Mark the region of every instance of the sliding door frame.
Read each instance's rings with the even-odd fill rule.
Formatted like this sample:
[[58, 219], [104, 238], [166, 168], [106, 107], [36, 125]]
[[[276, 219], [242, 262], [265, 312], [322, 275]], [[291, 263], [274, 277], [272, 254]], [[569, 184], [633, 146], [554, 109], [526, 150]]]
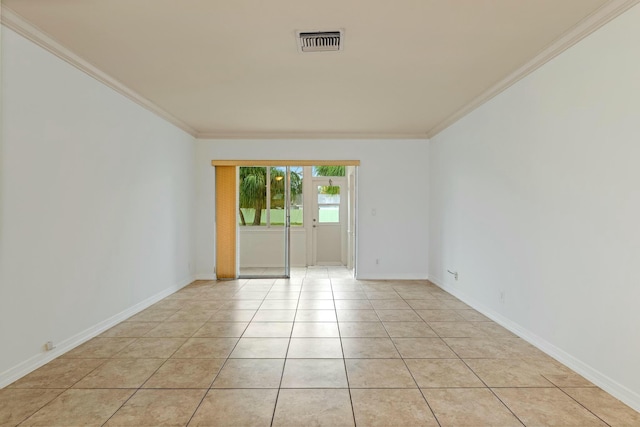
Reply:
[[[285, 184], [284, 205], [285, 209], [284, 224], [284, 256], [283, 275], [275, 274], [241, 274], [238, 267], [238, 273], [237, 277], [240, 279], [249, 279], [290, 278], [290, 207], [291, 199], [290, 186], [291, 182], [290, 177], [290, 173], [291, 167], [287, 165], [285, 168]], [[267, 178], [270, 179], [269, 168], [280, 167], [280, 164], [274, 163], [267, 166]], [[267, 197], [269, 197], [270, 180], [266, 184], [267, 186]], [[238, 241], [238, 254], [240, 248], [240, 244]], [[239, 254], [238, 255], [236, 259], [239, 259]]]
[[[361, 166], [359, 160], [229, 160], [212, 160], [211, 165], [216, 168], [216, 264], [215, 271], [219, 278], [229, 279], [242, 278], [290, 278], [290, 205], [291, 201], [290, 186], [290, 166]], [[237, 243], [237, 171], [240, 166], [286, 166], [285, 203], [285, 275], [263, 276], [251, 276], [239, 275], [237, 252], [238, 248]], [[229, 174], [229, 167], [234, 167], [234, 187], [233, 198], [229, 193], [228, 184], [223, 187], [218, 185], [218, 170], [220, 169], [221, 177]], [[228, 243], [225, 230], [233, 230], [234, 234], [233, 244]], [[228, 203], [232, 198], [235, 208], [235, 215], [230, 216]], [[356, 271], [356, 254], [357, 248], [354, 248], [354, 274]], [[233, 278], [228, 272], [234, 270]], [[357, 196], [355, 211], [357, 216]], [[357, 182], [357, 167], [356, 168], [356, 186]], [[219, 275], [220, 270], [225, 276]], [[354, 239], [357, 243], [357, 234]], [[230, 263], [234, 263], [231, 269]], [[232, 250], [233, 254], [228, 253]], [[222, 266], [221, 262], [226, 263]]]

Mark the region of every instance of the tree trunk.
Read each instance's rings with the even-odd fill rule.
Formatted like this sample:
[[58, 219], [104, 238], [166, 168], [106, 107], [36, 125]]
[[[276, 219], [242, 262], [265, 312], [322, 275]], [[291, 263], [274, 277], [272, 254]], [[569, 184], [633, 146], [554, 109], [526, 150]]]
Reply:
[[262, 200], [258, 200], [255, 204], [255, 209], [254, 220], [252, 225], [255, 226], [260, 226], [261, 224], [262, 205]]

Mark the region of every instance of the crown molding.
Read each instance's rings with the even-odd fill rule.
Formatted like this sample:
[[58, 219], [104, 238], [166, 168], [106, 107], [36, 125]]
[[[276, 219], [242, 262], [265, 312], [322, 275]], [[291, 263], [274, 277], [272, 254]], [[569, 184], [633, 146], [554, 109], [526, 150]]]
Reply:
[[559, 38], [529, 61], [486, 90], [454, 113], [428, 131], [426, 137], [430, 139], [482, 105], [490, 100], [545, 64], [601, 27], [640, 2], [640, 0], [610, 0], [566, 32]]
[[56, 41], [50, 36], [35, 26], [31, 24], [18, 14], [4, 5], [0, 5], [0, 16], [2, 24], [34, 43], [68, 63], [141, 106], [189, 134], [195, 137], [197, 133], [195, 129], [129, 88], [121, 82], [102, 71], [92, 64], [71, 51]]
[[255, 139], [265, 140], [284, 139], [380, 139], [422, 139], [427, 140], [426, 133], [375, 133], [353, 132], [202, 132], [196, 134], [196, 138], [201, 140], [208, 139], [244, 139], [248, 140]]

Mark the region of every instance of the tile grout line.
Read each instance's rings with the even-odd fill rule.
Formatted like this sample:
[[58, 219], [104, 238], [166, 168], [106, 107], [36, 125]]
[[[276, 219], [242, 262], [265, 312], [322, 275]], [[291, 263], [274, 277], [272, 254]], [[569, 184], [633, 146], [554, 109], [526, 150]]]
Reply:
[[[413, 373], [410, 369], [405, 359], [402, 355], [397, 347], [396, 342], [389, 336], [391, 341], [399, 355], [405, 367], [409, 373], [417, 388], [435, 420], [438, 426], [442, 427], [442, 424], [438, 418], [419, 385]], [[402, 301], [411, 307], [402, 296], [398, 294]], [[413, 308], [411, 310], [422, 319], [422, 317], [417, 314]], [[388, 334], [389, 334], [388, 330], [382, 321], [384, 327]], [[423, 320], [426, 325], [426, 320], [425, 322], [423, 318]]]
[[344, 349], [341, 332], [339, 319], [335, 302], [335, 297], [332, 280], [329, 278], [333, 303], [334, 311], [336, 318], [336, 323], [338, 331], [338, 338], [341, 346], [342, 358], [346, 381], [347, 381], [347, 388], [350, 402], [351, 410], [354, 426], [357, 426], [357, 423], [355, 415], [355, 409], [353, 404], [353, 400], [347, 367], [346, 362], [346, 358], [344, 353]]
[[546, 380], [551, 382], [557, 388], [575, 402], [604, 423], [608, 426], [610, 427], [612, 426], [594, 412], [592, 411], [572, 396], [565, 391], [562, 387], [558, 386], [550, 380], [543, 375], [541, 374]]
[[294, 315], [288, 343], [286, 351], [284, 357], [281, 375], [280, 380], [278, 387], [270, 424], [272, 427], [275, 420], [276, 411], [281, 388], [287, 361], [288, 359], [288, 354], [291, 342], [292, 337], [296, 322], [296, 318], [300, 301], [300, 294], [304, 285], [304, 281], [306, 277], [306, 272], [305, 274], [305, 278], [302, 279], [302, 284], [299, 291]]
[[[433, 331], [438, 335], [441, 340], [459, 359], [484, 385], [500, 402], [524, 427], [526, 425], [497, 395], [486, 383], [466, 362], [449, 344], [449, 343], [444, 340], [437, 331]], [[423, 318], [424, 322], [428, 324], [428, 322]]]
[[[203, 396], [185, 425], [186, 427], [190, 424], [198, 410], [211, 390], [212, 390], [213, 384], [218, 377], [221, 372], [238, 344], [240, 340], [248, 328], [252, 320], [250, 320], [247, 324], [240, 336], [229, 353], [220, 367], [218, 371], [214, 376]], [[232, 299], [248, 282], [247, 280], [238, 290], [237, 292], [233, 294]], [[252, 317], [252, 319], [254, 318], [259, 308], [258, 308]], [[214, 315], [212, 314], [207, 321]], [[216, 282], [214, 282], [214, 287]], [[219, 311], [219, 309], [215, 311]]]
[[[109, 417], [102, 425], [104, 427], [115, 415], [117, 413], [139, 392], [152, 376], [156, 374], [160, 369], [161, 367], [165, 365], [170, 358], [190, 339], [186, 338], [184, 342], [177, 348], [172, 352], [170, 356], [165, 359], [151, 375], [138, 386], [135, 390]], [[117, 354], [124, 350], [126, 348], [138, 341], [136, 340], [121, 350], [116, 353]], [[201, 403], [205, 396], [206, 396], [207, 392], [205, 392], [203, 397], [200, 403]], [[199, 405], [195, 408], [194, 413], [198, 409]], [[167, 319], [159, 323], [166, 323]], [[183, 309], [182, 308], [178, 310], [177, 309], [176, 313]], [[110, 359], [113, 359], [114, 354]], [[136, 359], [143, 359], [141, 358], [133, 358]]]
[[[63, 394], [70, 390], [72, 390], [74, 386], [90, 375], [92, 373], [98, 369], [103, 366], [111, 360], [115, 360], [114, 356], [127, 347], [137, 341], [141, 337], [116, 337], [119, 338], [136, 338], [132, 342], [116, 352], [110, 356], [105, 358], [97, 358], [98, 359], [103, 359], [103, 362], [92, 369], [68, 387], [59, 389], [65, 390], [57, 396], [34, 411], [21, 420], [19, 424], [23, 423], [29, 418], [50, 404], [57, 399]], [[135, 392], [119, 407], [114, 413], [118, 411], [135, 393]], [[74, 360], [76, 358], [63, 358], [64, 354], [53, 360], [62, 358], [63, 360], [66, 359]], [[84, 358], [83, 360], [91, 360], [96, 358]], [[177, 313], [180, 309], [174, 311]], [[99, 339], [100, 336], [94, 337]], [[109, 419], [114, 415], [112, 414]], [[104, 424], [106, 424], [107, 420]]]
[[[469, 366], [467, 362], [461, 357], [458, 354], [453, 348], [449, 347], [454, 353], [458, 356], [460, 361], [475, 375], [484, 385], [495, 397], [523, 426], [527, 426], [524, 422], [495, 392], [475, 371], [471, 366]], [[496, 360], [489, 358], [482, 358], [488, 360]], [[448, 347], [448, 343], [445, 342]]]

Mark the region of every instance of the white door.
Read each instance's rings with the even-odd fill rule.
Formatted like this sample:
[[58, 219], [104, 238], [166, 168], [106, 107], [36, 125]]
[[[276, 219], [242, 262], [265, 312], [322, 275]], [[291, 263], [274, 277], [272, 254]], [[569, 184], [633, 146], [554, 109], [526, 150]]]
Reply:
[[347, 203], [346, 178], [331, 178], [323, 177], [313, 179], [314, 201], [312, 225], [313, 235], [313, 257], [314, 265], [343, 265], [346, 253]]

